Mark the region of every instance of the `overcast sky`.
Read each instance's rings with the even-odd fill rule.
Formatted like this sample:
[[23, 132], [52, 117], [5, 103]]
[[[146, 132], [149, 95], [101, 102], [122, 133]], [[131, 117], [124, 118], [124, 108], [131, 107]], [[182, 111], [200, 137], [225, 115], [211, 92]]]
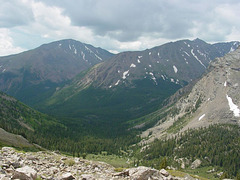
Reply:
[[240, 0], [0, 0], [0, 56], [7, 55], [35, 48], [42, 44], [58, 40], [71, 38], [82, 42], [91, 44], [97, 47], [101, 47], [112, 52], [120, 52], [128, 50], [141, 50], [160, 45], [167, 42], [182, 39], [192, 39], [199, 38], [210, 43], [216, 42], [240, 40]]

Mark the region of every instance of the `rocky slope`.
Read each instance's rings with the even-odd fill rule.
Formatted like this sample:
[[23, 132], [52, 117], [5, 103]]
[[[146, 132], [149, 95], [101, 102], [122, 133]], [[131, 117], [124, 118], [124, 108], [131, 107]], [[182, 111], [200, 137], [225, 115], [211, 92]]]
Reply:
[[240, 46], [237, 50], [230, 53], [221, 58], [217, 58], [211, 63], [207, 73], [195, 84], [189, 93], [178, 100], [175, 105], [167, 109], [168, 115], [160, 120], [156, 126], [145, 131], [142, 135], [144, 137], [148, 136], [149, 132], [153, 132], [149, 140], [153, 140], [156, 137], [160, 137], [164, 135], [174, 134], [179, 132], [183, 132], [189, 128], [205, 127], [211, 124], [220, 123], [231, 123], [240, 125], [240, 101], [239, 94], [240, 90], [239, 86], [240, 80]]
[[219, 43], [211, 45], [199, 39], [192, 40], [194, 41], [186, 40], [181, 40], [176, 42], [172, 42], [156, 47], [142, 51], [124, 52], [117, 55], [93, 69], [91, 70], [81, 79], [76, 80], [75, 85], [76, 87], [85, 87], [92, 83], [94, 87], [109, 88], [115, 88], [124, 84], [127, 85], [132, 84], [134, 80], [145, 79], [149, 79], [154, 85], [162, 85], [157, 81], [160, 79], [174, 83], [184, 85], [184, 82], [189, 82], [201, 76], [211, 61], [217, 57], [220, 57], [231, 51], [235, 50], [238, 46], [240, 42]]
[[[156, 110], [162, 106], [162, 102], [186, 84], [199, 77], [206, 69], [211, 60], [236, 48], [239, 42], [223, 43], [212, 45], [198, 39], [192, 41], [188, 40], [183, 40], [169, 43], [156, 47], [142, 51], [128, 52], [124, 52], [116, 55], [107, 61], [98, 64], [85, 73], [80, 74], [68, 85], [57, 91], [53, 95], [37, 108], [46, 113], [50, 113], [54, 115], [85, 119], [92, 122], [105, 122], [115, 124], [111, 122], [114, 121], [119, 128], [127, 121], [143, 116]], [[117, 124], [120, 120], [122, 124]]]
[[3, 147], [0, 153], [0, 179], [8, 180], [13, 179], [30, 180], [34, 180], [38, 178], [44, 179], [65, 180], [77, 179], [88, 180], [98, 180], [114, 179], [145, 180], [159, 180], [163, 179], [165, 180], [176, 179], [174, 180], [183, 179], [192, 179], [189, 175], [185, 178], [180, 178], [171, 176], [166, 170], [162, 169], [160, 171], [146, 167], [141, 166], [141, 167], [127, 169], [122, 172], [118, 173], [114, 171], [114, 167], [105, 163], [101, 162], [95, 162], [82, 159], [64, 156], [60, 154], [52, 152], [47, 151], [41, 152], [30, 152], [24, 153], [15, 151], [13, 148], [7, 147]]
[[33, 145], [29, 143], [29, 141], [21, 136], [20, 135], [16, 135], [8, 132], [1, 128], [0, 129], [0, 144], [2, 144], [10, 146], [25, 148], [29, 148], [34, 146]]
[[94, 47], [91, 45], [82, 43], [74, 40], [68, 39], [45, 44], [35, 49], [18, 54], [4, 57], [0, 57], [0, 90], [16, 97], [21, 100], [30, 104], [35, 101], [39, 101], [50, 93], [55, 91], [57, 87], [61, 86], [62, 84], [76, 76], [79, 73], [99, 63], [104, 61], [114, 55], [103, 49]]

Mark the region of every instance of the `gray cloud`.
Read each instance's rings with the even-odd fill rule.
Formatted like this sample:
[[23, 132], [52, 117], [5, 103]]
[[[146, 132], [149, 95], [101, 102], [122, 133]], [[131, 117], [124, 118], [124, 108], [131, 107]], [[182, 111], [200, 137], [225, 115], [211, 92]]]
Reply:
[[[13, 39], [14, 44], [27, 49], [33, 48], [42, 43], [65, 38], [71, 38], [110, 50], [116, 51], [133, 50], [141, 50], [179, 39], [192, 39], [197, 37], [209, 42], [216, 42], [230, 40], [240, 40], [240, 24], [238, 23], [240, 15], [240, 4], [239, 0], [180, 0], [84, 0], [16, 0], [2, 1], [0, 7], [0, 28], [7, 28], [9, 31], [8, 36]], [[28, 44], [22, 46], [23, 42], [28, 42], [24, 44]]]
[[211, 16], [212, 12], [215, 7], [228, 2], [236, 4], [237, 0], [225, 1], [227, 0], [199, 1], [192, 1], [184, 0], [180, 1], [172, 0], [117, 0], [89, 0], [73, 1], [63, 0], [61, 1], [44, 1], [47, 3], [61, 7], [64, 9], [64, 13], [71, 18], [73, 25], [80, 26], [85, 26], [91, 28], [96, 35], [104, 36], [105, 35], [123, 42], [136, 40], [145, 33], [157, 33], [163, 38], [175, 39], [190, 36], [191, 34], [191, 29], [194, 28], [194, 22], [202, 23], [202, 27], [208, 28], [208, 23], [212, 21], [216, 18]]
[[6, 27], [12, 27], [22, 25], [26, 25], [33, 21], [34, 19], [33, 14], [31, 8], [27, 5], [23, 3], [19, 0], [10, 0], [6, 1], [1, 1], [0, 10], [0, 26], [1, 28]]

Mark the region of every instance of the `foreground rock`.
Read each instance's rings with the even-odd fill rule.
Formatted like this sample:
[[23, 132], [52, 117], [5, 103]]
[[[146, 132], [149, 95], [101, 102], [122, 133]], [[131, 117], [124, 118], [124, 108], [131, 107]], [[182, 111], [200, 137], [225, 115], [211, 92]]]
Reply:
[[14, 174], [12, 178], [13, 179], [20, 179], [31, 180], [35, 180], [37, 177], [37, 172], [35, 170], [28, 166], [25, 166], [21, 168], [17, 168], [14, 172]]
[[165, 169], [158, 170], [147, 167], [139, 166], [141, 167], [131, 168], [127, 169], [122, 172], [116, 173], [113, 166], [102, 162], [95, 162], [82, 159], [78, 158], [68, 157], [52, 152], [47, 151], [41, 152], [31, 152], [23, 153], [17, 152], [12, 148], [7, 147], [3, 147], [0, 153], [0, 179], [10, 180], [11, 179], [30, 180], [34, 180], [38, 178], [49, 180], [70, 180], [74, 179], [89, 180], [119, 180], [123, 179], [136, 180], [161, 180], [182, 179], [171, 176]]

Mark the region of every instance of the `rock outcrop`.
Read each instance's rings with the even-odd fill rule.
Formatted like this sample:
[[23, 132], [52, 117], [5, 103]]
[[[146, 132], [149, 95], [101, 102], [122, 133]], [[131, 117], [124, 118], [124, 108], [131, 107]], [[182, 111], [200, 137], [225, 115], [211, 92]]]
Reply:
[[117, 180], [125, 179], [132, 180], [161, 180], [182, 179], [175, 177], [171, 176], [165, 169], [158, 170], [147, 167], [142, 166], [134, 168], [130, 168], [123, 171], [124, 172], [117, 173], [114, 171], [114, 167], [106, 163], [102, 162], [95, 162], [78, 158], [64, 156], [54, 152], [45, 151], [41, 152], [18, 152], [14, 149], [9, 147], [3, 147], [0, 153], [0, 179], [8, 180], [12, 179], [29, 180], [36, 180], [38, 176], [38, 178], [49, 180], [70, 180], [74, 179], [89, 180], [104, 180], [108, 179]]

